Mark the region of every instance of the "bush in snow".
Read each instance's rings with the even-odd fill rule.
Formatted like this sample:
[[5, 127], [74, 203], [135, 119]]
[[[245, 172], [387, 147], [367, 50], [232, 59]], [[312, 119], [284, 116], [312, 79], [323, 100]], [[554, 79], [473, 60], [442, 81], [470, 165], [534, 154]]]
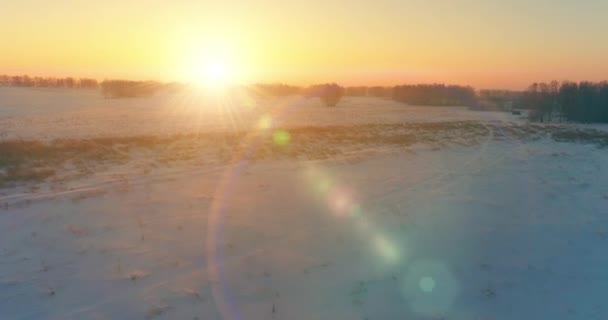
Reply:
[[306, 90], [307, 96], [318, 97], [324, 102], [326, 106], [331, 107], [335, 106], [340, 101], [343, 96], [345, 92], [344, 88], [334, 83], [327, 84], [315, 85], [310, 87]]

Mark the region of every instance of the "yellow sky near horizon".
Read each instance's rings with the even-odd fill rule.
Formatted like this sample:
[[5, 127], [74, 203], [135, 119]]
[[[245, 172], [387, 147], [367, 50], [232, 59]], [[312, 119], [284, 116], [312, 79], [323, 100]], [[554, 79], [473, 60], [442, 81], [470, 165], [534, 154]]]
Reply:
[[0, 73], [108, 78], [150, 79], [168, 81], [189, 81], [199, 66], [219, 61], [229, 66], [237, 83], [280, 82], [302, 85], [321, 82], [336, 82], [346, 85], [386, 85], [417, 82], [438, 82], [468, 84], [481, 88], [522, 88], [531, 82], [549, 80], [601, 80], [608, 77], [608, 42], [604, 41], [603, 30], [608, 30], [608, 19], [604, 19], [602, 12], [608, 12], [608, 1], [587, 1], [583, 4], [565, 0], [513, 1], [509, 2], [472, 0], [442, 1], [389, 0], [367, 1], [286, 1], [270, 0], [248, 1], [182, 1], [138, 0], [128, 1], [108, 0], [101, 2], [59, 0], [53, 1], [23, 0], [3, 4], [0, 13]]

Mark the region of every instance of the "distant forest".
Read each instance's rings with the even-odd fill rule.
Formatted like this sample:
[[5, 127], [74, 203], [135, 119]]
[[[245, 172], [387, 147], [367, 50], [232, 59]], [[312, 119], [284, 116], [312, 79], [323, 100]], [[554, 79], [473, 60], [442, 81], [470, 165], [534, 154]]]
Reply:
[[179, 84], [173, 83], [165, 83], [154, 81], [109, 80], [100, 81], [90, 78], [77, 78], [67, 77], [63, 78], [49, 77], [31, 77], [27, 75], [7, 76], [9, 75], [0, 75], [0, 86], [25, 87], [52, 88], [85, 89], [99, 89], [105, 98], [120, 98], [149, 96], [162, 89], [173, 89], [179, 87]]
[[597, 83], [584, 81], [579, 83], [566, 81], [561, 83], [555, 81], [547, 83], [534, 83], [523, 93], [520, 103], [522, 107], [531, 110], [531, 119], [542, 122], [567, 121], [589, 123], [608, 123], [608, 82], [605, 81]]
[[[566, 81], [561, 83], [553, 81], [549, 83], [534, 83], [525, 91], [495, 90], [476, 90], [469, 86], [434, 84], [401, 85], [392, 87], [372, 86], [361, 86], [347, 87], [343, 90], [345, 96], [366, 96], [390, 99], [413, 105], [426, 106], [467, 106], [473, 109], [484, 110], [510, 111], [518, 109], [528, 109], [530, 120], [544, 122], [563, 122], [608, 123], [608, 82], [604, 81], [596, 83], [585, 81], [578, 83]], [[284, 84], [259, 84], [253, 86], [254, 92], [267, 95], [278, 96], [304, 94], [308, 89]]]
[[78, 78], [80, 79], [69, 77], [62, 78], [50, 77], [31, 77], [27, 75], [15, 75], [17, 76], [0, 75], [0, 86], [29, 87], [38, 87], [61, 88], [74, 88], [97, 89], [100, 85], [96, 79], [86, 78]]
[[[608, 82], [592, 82], [584, 81], [579, 83], [567, 81], [561, 82], [553, 81], [546, 83], [533, 83], [525, 91], [493, 90], [476, 90], [469, 86], [437, 84], [413, 84], [393, 86], [357, 86], [343, 87], [336, 84], [323, 84], [304, 87], [281, 84], [255, 84], [246, 87], [253, 94], [259, 96], [284, 96], [295, 95], [318, 96], [329, 106], [335, 106], [342, 96], [363, 96], [390, 99], [412, 105], [429, 106], [466, 106], [480, 110], [496, 110], [509, 111], [515, 109], [529, 109], [530, 120], [544, 122], [563, 122], [608, 123]], [[185, 84], [150, 81], [106, 80], [100, 82], [96, 79], [67, 77], [63, 78], [0, 75], [0, 86], [93, 89], [100, 90], [104, 97], [117, 98], [149, 96], [162, 89], [181, 89]]]
[[[369, 87], [365, 86], [348, 87], [342, 88], [345, 96], [364, 96], [386, 98], [414, 105], [439, 106], [477, 106], [477, 96], [474, 88], [466, 86], [449, 85], [439, 84], [417, 84], [415, 85], [403, 85], [391, 87], [373, 86]], [[256, 84], [250, 87], [254, 93], [270, 96], [283, 96], [299, 94], [307, 95], [309, 92], [317, 90], [321, 87], [330, 85], [335, 86], [335, 84], [315, 85], [308, 87], [300, 87], [281, 84]]]
[[[479, 101], [474, 88], [466, 86], [435, 84], [402, 85], [393, 87], [372, 86], [342, 87], [336, 84], [321, 84], [304, 87], [294, 86], [283, 84], [255, 84], [247, 87], [251, 92], [257, 95], [266, 96], [309, 95], [313, 93], [320, 96], [329, 105], [335, 105], [341, 96], [365, 96], [387, 98], [413, 105], [454, 106], [477, 106]], [[27, 75], [10, 76], [6, 75], [0, 75], [0, 86], [31, 87], [100, 89], [104, 96], [110, 98], [135, 97], [152, 95], [160, 89], [169, 88], [178, 88], [183, 85], [176, 83], [165, 83], [150, 81], [106, 80], [99, 82], [95, 79], [85, 78], [75, 78], [31, 77]], [[501, 108], [500, 103], [497, 109]]]

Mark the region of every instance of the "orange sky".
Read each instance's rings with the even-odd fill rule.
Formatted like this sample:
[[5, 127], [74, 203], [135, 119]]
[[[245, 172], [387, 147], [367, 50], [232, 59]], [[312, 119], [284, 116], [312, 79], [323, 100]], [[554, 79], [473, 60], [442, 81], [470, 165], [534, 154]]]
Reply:
[[438, 82], [468, 84], [481, 88], [525, 88], [530, 82], [549, 80], [601, 80], [608, 77], [608, 42], [604, 33], [608, 28], [608, 2], [599, 0], [580, 3], [565, 0], [511, 1], [453, 0], [419, 1], [397, 0], [355, 1], [310, 0], [296, 2], [273, 0], [243, 1], [212, 1], [110, 0], [94, 2], [61, 0], [22, 0], [3, 3], [0, 12], [0, 73], [108, 78], [122, 78], [193, 81], [207, 64], [220, 63], [230, 69], [231, 80], [238, 83], [261, 82], [281, 82], [303, 85], [318, 82], [337, 82], [345, 85]]

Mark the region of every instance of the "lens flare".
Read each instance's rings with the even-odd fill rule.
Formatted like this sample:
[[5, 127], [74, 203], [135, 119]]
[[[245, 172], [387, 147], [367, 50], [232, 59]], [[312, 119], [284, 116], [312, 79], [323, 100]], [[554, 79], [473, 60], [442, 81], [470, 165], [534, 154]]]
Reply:
[[354, 190], [338, 183], [326, 172], [315, 166], [310, 166], [305, 172], [306, 177], [316, 194], [320, 196], [322, 201], [326, 201], [328, 211], [341, 218], [349, 217], [354, 228], [371, 241], [372, 254], [376, 255], [382, 259], [378, 259], [379, 265], [383, 269], [387, 267], [393, 267], [403, 260], [404, 255], [405, 245], [399, 246], [376, 228], [369, 218], [369, 215], [363, 213], [363, 210]]
[[425, 276], [420, 279], [419, 284], [420, 289], [424, 292], [432, 292], [435, 286], [435, 282], [433, 278], [429, 276]]
[[399, 254], [398, 250], [394, 244], [389, 241], [384, 237], [379, 235], [374, 238], [374, 246], [379, 255], [384, 258], [388, 262], [393, 263], [399, 261]]
[[279, 129], [279, 130], [274, 131], [273, 136], [273, 140], [276, 145], [283, 146], [288, 145], [291, 139], [291, 136], [287, 131]]
[[411, 264], [404, 282], [403, 292], [404, 296], [410, 304], [411, 309], [424, 316], [433, 316], [437, 314], [444, 314], [448, 312], [453, 304], [459, 291], [458, 282], [448, 266], [441, 262], [428, 260], [420, 260]]
[[349, 211], [350, 207], [352, 206], [353, 200], [352, 192], [349, 192], [347, 189], [337, 188], [331, 191], [328, 199], [330, 208], [334, 214], [342, 216], [346, 215]]
[[328, 178], [322, 177], [317, 180], [315, 185], [316, 189], [319, 193], [325, 194], [330, 190], [332, 186], [332, 182]]
[[258, 122], [258, 128], [264, 130], [270, 129], [272, 127], [273, 123], [272, 117], [268, 115], [263, 115]]

